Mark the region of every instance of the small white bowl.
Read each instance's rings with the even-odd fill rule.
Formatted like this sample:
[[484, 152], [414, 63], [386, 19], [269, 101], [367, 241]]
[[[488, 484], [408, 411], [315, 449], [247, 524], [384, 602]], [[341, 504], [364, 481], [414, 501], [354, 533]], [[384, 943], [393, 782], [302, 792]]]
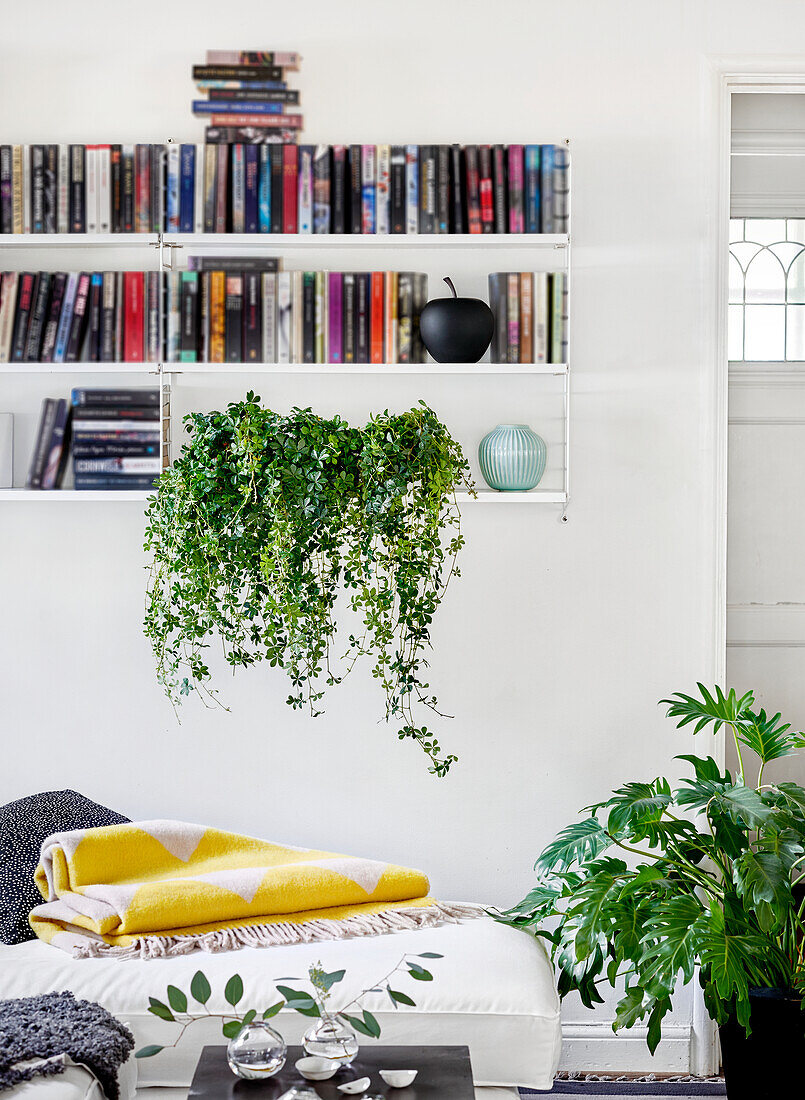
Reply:
[[328, 1059], [317, 1057], [305, 1057], [296, 1061], [295, 1067], [305, 1079], [315, 1081], [323, 1081], [333, 1077], [339, 1068], [339, 1064]]
[[406, 1087], [413, 1083], [417, 1075], [418, 1070], [402, 1069], [395, 1070], [387, 1069], [380, 1069], [379, 1073], [381, 1077], [388, 1086], [395, 1088], [401, 1088]]
[[336, 1086], [340, 1091], [346, 1094], [356, 1094], [365, 1092], [371, 1083], [369, 1077], [364, 1077]]

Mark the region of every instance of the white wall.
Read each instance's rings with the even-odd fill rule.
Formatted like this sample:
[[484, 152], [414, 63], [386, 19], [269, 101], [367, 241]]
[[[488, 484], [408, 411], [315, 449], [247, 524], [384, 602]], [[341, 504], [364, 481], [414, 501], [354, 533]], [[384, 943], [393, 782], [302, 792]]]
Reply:
[[[574, 161], [574, 498], [566, 526], [553, 508], [467, 506], [463, 578], [450, 593], [436, 624], [432, 680], [456, 720], [443, 727], [443, 743], [462, 757], [459, 767], [442, 783], [429, 776], [417, 751], [377, 725], [378, 695], [360, 674], [330, 697], [327, 716], [313, 723], [284, 707], [285, 684], [269, 669], [255, 669], [223, 683], [231, 714], [186, 705], [180, 727], [159, 693], [139, 625], [143, 601], [142, 515], [136, 504], [9, 504], [0, 506], [0, 701], [5, 735], [0, 800], [48, 787], [72, 786], [135, 817], [170, 815], [424, 866], [437, 894], [506, 905], [525, 893], [536, 853], [579, 809], [625, 778], [653, 778], [692, 743], [663, 719], [657, 699], [713, 675], [712, 363], [707, 360], [706, 262], [714, 231], [706, 55], [780, 51], [803, 38], [805, 10], [784, 2], [657, 0], [498, 0], [493, 5], [456, 0], [270, 2], [189, 0], [119, 6], [84, 0], [76, 7], [45, 0], [15, 9], [0, 43], [3, 141], [197, 139], [202, 131], [190, 116], [190, 68], [208, 46], [300, 48], [308, 138], [315, 141], [523, 141], [571, 137]], [[262, 397], [284, 407], [298, 401], [360, 418], [370, 407], [402, 406], [424, 395], [472, 441], [513, 409], [540, 428], [547, 413], [538, 381], [305, 380], [262, 385]], [[607, 1016], [569, 1008], [570, 1062], [675, 1068], [686, 1063], [690, 1002], [683, 998], [672, 1022], [675, 1036], [653, 1063], [631, 1042], [621, 1055], [587, 1041], [605, 1036]], [[44, 394], [43, 384], [0, 378], [0, 407]], [[462, 254], [443, 258], [444, 272], [462, 273]], [[199, 391], [200, 405], [220, 398]]]

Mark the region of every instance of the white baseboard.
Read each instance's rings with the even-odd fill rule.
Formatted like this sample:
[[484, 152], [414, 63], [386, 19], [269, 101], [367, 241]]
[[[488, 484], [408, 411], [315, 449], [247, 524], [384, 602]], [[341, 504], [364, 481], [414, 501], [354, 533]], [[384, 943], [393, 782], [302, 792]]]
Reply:
[[691, 1028], [684, 1026], [664, 1026], [662, 1039], [655, 1054], [651, 1055], [646, 1044], [647, 1027], [635, 1027], [614, 1035], [610, 1025], [603, 1023], [581, 1024], [570, 1023], [562, 1025], [563, 1045], [560, 1069], [567, 1071], [594, 1071], [652, 1073], [691, 1073]]

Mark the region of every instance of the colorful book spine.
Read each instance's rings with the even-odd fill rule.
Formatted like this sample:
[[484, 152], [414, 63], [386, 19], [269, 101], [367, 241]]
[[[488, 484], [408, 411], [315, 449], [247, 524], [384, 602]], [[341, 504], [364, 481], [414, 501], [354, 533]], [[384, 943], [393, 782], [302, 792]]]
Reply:
[[287, 234], [294, 234], [298, 232], [298, 152], [297, 147], [291, 144], [286, 144], [282, 146], [283, 199], [282, 197], [283, 211], [282, 231]]
[[478, 147], [473, 145], [467, 145], [464, 152], [466, 180], [467, 225], [469, 234], [480, 234], [482, 230], [482, 214], [481, 197], [479, 185], [479, 168]]
[[[48, 314], [44, 328], [40, 356], [41, 362], [54, 362], [58, 331], [68, 278], [67, 272], [56, 272], [53, 276]], [[0, 306], [0, 359], [2, 359], [2, 350], [5, 345], [3, 337], [3, 312]], [[3, 283], [3, 294], [5, 299], [6, 280], [10, 276], [4, 276]]]
[[330, 231], [335, 234], [345, 234], [348, 230], [348, 206], [347, 202], [348, 188], [348, 162], [346, 145], [333, 145], [332, 149], [331, 180], [331, 210]]
[[126, 270], [123, 274], [123, 297], [124, 313], [123, 336], [123, 356], [125, 362], [138, 363], [144, 361], [144, 339], [145, 309], [144, 272]]
[[195, 362], [198, 357], [199, 310], [199, 296], [198, 273], [194, 271], [182, 271], [181, 275], [180, 298], [180, 362]]
[[85, 146], [73, 144], [70, 147], [70, 164], [69, 207], [70, 233], [82, 233], [86, 231], [85, 186]]
[[226, 361], [225, 327], [226, 317], [226, 273], [216, 270], [209, 273], [210, 289], [210, 326], [209, 359], [210, 363], [222, 363]]
[[519, 325], [520, 347], [520, 363], [533, 363], [534, 352], [533, 343], [533, 285], [534, 277], [532, 273], [520, 273], [520, 314]]
[[330, 232], [331, 220], [331, 191], [330, 146], [320, 144], [315, 147], [313, 157], [313, 232], [317, 234], [325, 234]]
[[310, 145], [300, 145], [298, 151], [298, 233], [303, 234], [311, 234], [313, 230], [313, 216], [314, 188], [313, 169], [315, 148]]
[[97, 145], [86, 145], [85, 150], [85, 196], [84, 200], [85, 216], [85, 231], [89, 233], [97, 233], [98, 199], [97, 174]]
[[167, 158], [166, 197], [165, 203], [166, 209], [166, 230], [171, 233], [177, 233], [180, 229], [180, 216], [181, 166], [183, 146], [172, 143], [168, 145]]
[[515, 144], [508, 147], [508, 172], [509, 232], [519, 234], [524, 232], [524, 146]]
[[111, 145], [107, 144], [97, 145], [98, 206], [97, 220], [99, 233], [111, 233], [112, 221], [112, 191], [111, 168]]
[[78, 272], [70, 272], [67, 277], [62, 307], [58, 323], [53, 358], [53, 363], [64, 363], [65, 361], [79, 276]]
[[245, 232], [250, 234], [259, 232], [259, 147], [254, 145], [245, 145]]
[[241, 234], [245, 232], [245, 158], [244, 145], [240, 143], [231, 145], [231, 177], [232, 181], [231, 198], [231, 208], [232, 232]]
[[396, 271], [385, 272], [384, 338], [384, 361], [389, 364], [395, 364], [398, 360], [398, 307], [399, 277]]
[[192, 233], [194, 229], [194, 203], [196, 160], [196, 145], [184, 143], [180, 147], [178, 220], [179, 230], [184, 233]]
[[380, 234], [389, 234], [391, 220], [390, 195], [391, 151], [390, 144], [377, 145], [375, 210], [376, 232]]
[[343, 278], [341, 272], [328, 272], [328, 346], [329, 362], [340, 365], [343, 361]]
[[226, 276], [225, 318], [225, 358], [227, 362], [243, 362], [243, 275], [228, 272]]
[[204, 144], [196, 144], [195, 148], [194, 163], [193, 215], [193, 228], [195, 233], [202, 233], [205, 229], [205, 182], [206, 160], [206, 148]]
[[549, 321], [548, 307], [549, 301], [549, 275], [544, 272], [535, 272], [534, 277], [534, 334], [533, 338], [534, 346], [533, 362], [538, 363], [544, 363], [548, 361], [549, 345], [548, 347]]
[[259, 175], [258, 210], [259, 232], [264, 233], [271, 232], [272, 213], [271, 200], [271, 168], [269, 152], [269, 147], [262, 144], [259, 148]]
[[366, 234], [373, 234], [377, 231], [376, 218], [376, 172], [377, 168], [376, 153], [376, 146], [366, 144], [361, 147], [361, 233]]
[[372, 272], [370, 278], [370, 308], [369, 321], [370, 361], [374, 364], [382, 364], [384, 360], [384, 325], [385, 301], [384, 272]]
[[552, 233], [556, 232], [554, 221], [554, 182], [555, 152], [554, 145], [541, 145], [541, 233]]
[[418, 146], [408, 144], [405, 148], [406, 224], [406, 233], [417, 233], [419, 228], [419, 157]]
[[149, 232], [151, 228], [151, 214], [150, 210], [151, 194], [151, 151], [148, 144], [136, 144], [135, 149], [135, 186], [134, 231], [139, 232]]

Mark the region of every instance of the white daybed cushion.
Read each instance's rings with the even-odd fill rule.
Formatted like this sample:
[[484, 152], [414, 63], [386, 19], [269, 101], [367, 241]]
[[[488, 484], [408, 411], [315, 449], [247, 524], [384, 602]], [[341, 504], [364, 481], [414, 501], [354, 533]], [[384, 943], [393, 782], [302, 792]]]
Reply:
[[[69, 989], [78, 997], [98, 1002], [133, 1029], [137, 1049], [145, 1044], [173, 1042], [179, 1028], [157, 1019], [147, 1011], [149, 995], [166, 1001], [166, 986], [171, 983], [188, 993], [192, 976], [199, 968], [209, 977], [213, 992], [207, 1008], [212, 1012], [229, 1011], [223, 995], [226, 980], [234, 973], [242, 975], [245, 991], [241, 1007], [263, 1010], [278, 999], [274, 983], [285, 977], [305, 978], [308, 966], [320, 960], [327, 971], [346, 968], [346, 977], [336, 988], [332, 1003], [336, 1008], [385, 976], [406, 953], [439, 952], [444, 958], [423, 962], [435, 976], [431, 983], [396, 975], [394, 987], [409, 993], [418, 1007], [393, 1010], [386, 995], [370, 994], [363, 1003], [379, 1019], [384, 1044], [469, 1045], [476, 1084], [551, 1089], [561, 1047], [559, 1004], [551, 966], [539, 940], [485, 917], [457, 924], [380, 936], [210, 954], [195, 952], [185, 956], [154, 960], [74, 959], [61, 950], [36, 941], [0, 948], [0, 998], [18, 997]], [[203, 1045], [223, 1042], [218, 1019], [193, 1024], [177, 1048], [138, 1062], [140, 1086], [189, 1086]], [[312, 1021], [296, 1013], [283, 1010], [273, 1022], [289, 1044], [297, 1043]]]
[[[2, 1100], [106, 1100], [106, 1096], [100, 1083], [90, 1069], [65, 1057], [65, 1068], [62, 1073], [49, 1076], [35, 1076], [0, 1093]], [[135, 1094], [137, 1081], [137, 1065], [133, 1055], [118, 1070], [118, 1081], [120, 1092], [120, 1100], [132, 1100]]]

